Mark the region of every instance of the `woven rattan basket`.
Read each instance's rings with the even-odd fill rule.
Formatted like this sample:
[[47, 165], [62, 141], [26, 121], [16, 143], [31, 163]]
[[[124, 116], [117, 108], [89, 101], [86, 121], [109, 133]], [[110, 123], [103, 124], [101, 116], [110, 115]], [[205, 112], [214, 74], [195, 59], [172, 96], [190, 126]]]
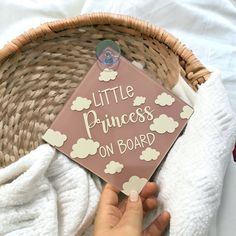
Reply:
[[209, 77], [209, 72], [185, 45], [163, 29], [134, 18], [126, 16], [102, 13], [84, 15], [64, 20], [44, 24], [19, 36], [0, 50], [0, 167], [7, 166], [42, 143], [41, 136], [54, 119], [68, 98], [84, 77], [96, 59], [95, 54], [95, 49], [98, 42], [104, 39], [111, 39], [117, 42], [122, 50], [122, 55], [131, 61], [135, 60], [144, 65], [144, 69], [152, 78], [160, 81], [165, 87], [170, 88], [174, 86], [180, 73], [193, 88], [197, 90], [197, 85], [202, 83]]

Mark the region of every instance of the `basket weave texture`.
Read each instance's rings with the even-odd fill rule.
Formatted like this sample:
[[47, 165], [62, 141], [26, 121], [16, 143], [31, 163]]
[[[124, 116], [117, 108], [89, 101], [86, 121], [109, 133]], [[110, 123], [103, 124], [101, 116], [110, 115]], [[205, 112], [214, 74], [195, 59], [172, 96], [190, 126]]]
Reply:
[[143, 64], [145, 71], [154, 79], [159, 81], [167, 88], [171, 88], [177, 83], [179, 72], [193, 89], [197, 89], [197, 85], [203, 83], [208, 78], [210, 73], [187, 47], [172, 35], [161, 28], [140, 20], [127, 16], [102, 13], [95, 13], [44, 24], [19, 36], [0, 50], [0, 167], [4, 167], [15, 161], [42, 143], [41, 136], [50, 125], [76, 87], [78, 86], [96, 59], [95, 54], [96, 45], [100, 40], [111, 39], [117, 42], [121, 47], [122, 55], [131, 61], [135, 60]]

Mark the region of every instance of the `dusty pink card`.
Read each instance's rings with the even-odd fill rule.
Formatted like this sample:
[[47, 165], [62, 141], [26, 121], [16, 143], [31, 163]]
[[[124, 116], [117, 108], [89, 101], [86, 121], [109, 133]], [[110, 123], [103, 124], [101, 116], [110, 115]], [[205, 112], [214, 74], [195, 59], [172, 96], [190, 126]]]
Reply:
[[43, 136], [44, 140], [66, 155], [71, 159], [107, 181], [118, 187], [124, 193], [128, 195], [130, 190], [134, 189], [140, 192], [153, 173], [159, 165], [185, 126], [193, 111], [191, 107], [156, 82], [149, 78], [144, 72], [137, 68], [125, 59], [121, 57], [119, 68], [115, 71], [108, 69], [101, 70], [97, 63], [94, 64], [80, 85], [74, 92], [52, 124]]

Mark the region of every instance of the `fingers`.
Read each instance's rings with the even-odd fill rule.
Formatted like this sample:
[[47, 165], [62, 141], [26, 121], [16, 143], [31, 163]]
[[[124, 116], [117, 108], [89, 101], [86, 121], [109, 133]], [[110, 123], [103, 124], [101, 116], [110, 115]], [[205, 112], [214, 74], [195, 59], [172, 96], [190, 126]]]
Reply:
[[[159, 186], [154, 182], [148, 182], [144, 187], [140, 194], [140, 197], [143, 204], [143, 208], [144, 212], [145, 213], [151, 210], [152, 210], [157, 207], [158, 203], [156, 197], [158, 193], [159, 189]], [[119, 208], [122, 212], [123, 213], [125, 211], [126, 207], [127, 199], [123, 199], [119, 204]]]
[[100, 205], [101, 207], [105, 205], [110, 205], [117, 206], [118, 204], [118, 194], [120, 191], [114, 186], [108, 183], [107, 183], [104, 188], [101, 195], [100, 201]]
[[156, 198], [158, 194], [159, 188], [159, 186], [154, 182], [148, 182], [143, 189], [140, 194], [141, 199], [143, 203], [143, 207], [144, 213], [148, 212], [148, 211], [152, 210], [157, 207], [158, 203]]
[[143, 210], [142, 203], [141, 199], [136, 191], [131, 191], [129, 198], [127, 202], [126, 209], [118, 225], [118, 227], [126, 227], [127, 231], [127, 233], [129, 232], [129, 229], [132, 233], [132, 234], [126, 234], [129, 235], [141, 235], [143, 222]]
[[121, 211], [117, 208], [118, 202], [118, 195], [119, 191], [117, 188], [110, 184], [106, 184], [102, 192], [98, 208], [95, 224], [96, 231], [104, 230], [109, 229], [115, 226], [119, 221], [122, 215]]
[[143, 203], [143, 207], [144, 213], [146, 213], [156, 208], [157, 208], [158, 204], [158, 200], [154, 197], [149, 198], [145, 199]]
[[159, 191], [159, 186], [154, 182], [148, 182], [144, 187], [140, 194], [141, 198], [147, 198], [152, 196], [156, 196]]
[[162, 236], [160, 235], [164, 232], [170, 221], [170, 214], [168, 212], [164, 211], [165, 212], [162, 212], [152, 224], [144, 230], [144, 236]]

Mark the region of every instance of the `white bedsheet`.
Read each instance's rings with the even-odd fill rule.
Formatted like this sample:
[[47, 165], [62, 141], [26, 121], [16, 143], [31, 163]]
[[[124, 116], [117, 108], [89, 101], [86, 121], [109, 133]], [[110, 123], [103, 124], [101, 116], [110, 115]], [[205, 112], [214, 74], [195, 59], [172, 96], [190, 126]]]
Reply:
[[[211, 65], [221, 70], [222, 74], [223, 82], [228, 92], [234, 110], [236, 111], [236, 0], [181, 0], [177, 1], [169, 0], [131, 0], [127, 1], [121, 0], [112, 1], [106, 0], [49, 0], [45, 1], [35, 0], [5, 0], [0, 2], [0, 47], [19, 34], [44, 22], [77, 15], [81, 13], [85, 13], [99, 11], [103, 11], [126, 14], [147, 20], [155, 24], [163, 27], [179, 38], [198, 56], [205, 65]], [[236, 164], [232, 160], [226, 174], [222, 203], [216, 221], [211, 230], [210, 235], [215, 236], [228, 236], [235, 235], [236, 229], [236, 194], [235, 190], [236, 170]]]

